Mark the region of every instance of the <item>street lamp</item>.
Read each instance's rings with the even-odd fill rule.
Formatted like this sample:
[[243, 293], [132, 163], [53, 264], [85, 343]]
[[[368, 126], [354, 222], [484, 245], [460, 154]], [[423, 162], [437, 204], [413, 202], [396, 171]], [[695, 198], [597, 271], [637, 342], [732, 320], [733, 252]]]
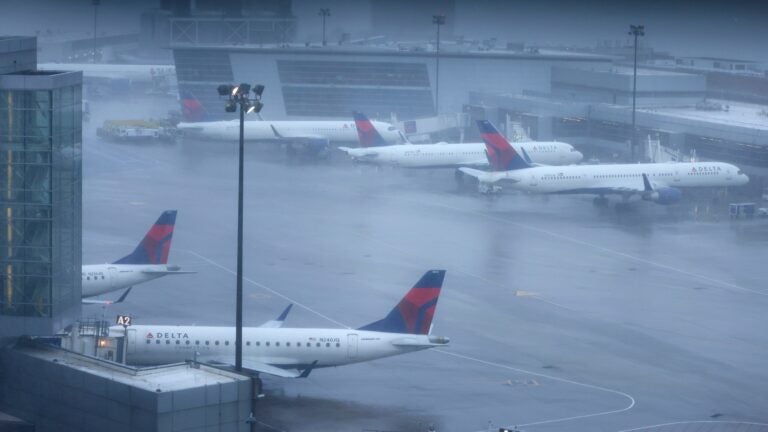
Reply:
[[[237, 86], [226, 84], [218, 86], [218, 95], [227, 97], [225, 108], [225, 112], [235, 112], [240, 106], [239, 139], [239, 167], [238, 190], [238, 219], [237, 254], [236, 311], [235, 368], [239, 373], [242, 369], [242, 288], [243, 274], [242, 270], [243, 230], [243, 198], [244, 148], [244, 119], [245, 113], [258, 112], [263, 108], [261, 97], [265, 87], [261, 85], [256, 85], [252, 88], [250, 84], [243, 83]], [[249, 93], [253, 91], [254, 97], [249, 99]]]
[[436, 61], [435, 84], [435, 104], [436, 114], [439, 114], [439, 68], [440, 40], [440, 27], [445, 24], [446, 19], [446, 15], [433, 15], [432, 23], [437, 26], [436, 45]]
[[97, 47], [97, 15], [98, 7], [100, 4], [100, 0], [91, 0], [94, 7], [93, 26], [93, 44], [92, 63], [96, 63]]
[[330, 16], [331, 15], [330, 10], [329, 8], [321, 8], [318, 13], [318, 15], [322, 17], [323, 34], [322, 41], [322, 45], [325, 46], [327, 45], [326, 36], [326, 18]]
[[630, 25], [630, 30], [627, 34], [634, 36], [634, 53], [633, 80], [632, 103], [632, 121], [631, 144], [631, 153], [633, 160], [635, 159], [636, 147], [636, 95], [637, 73], [637, 55], [638, 37], [645, 35], [643, 25]]

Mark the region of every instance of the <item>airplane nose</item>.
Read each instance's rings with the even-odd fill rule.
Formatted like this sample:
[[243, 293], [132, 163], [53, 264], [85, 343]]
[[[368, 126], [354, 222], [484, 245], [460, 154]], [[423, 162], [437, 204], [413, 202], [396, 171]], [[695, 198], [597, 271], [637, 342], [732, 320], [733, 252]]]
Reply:
[[574, 163], [577, 163], [582, 161], [583, 159], [583, 155], [582, 153], [578, 151], [574, 151], [574, 159], [575, 157]]

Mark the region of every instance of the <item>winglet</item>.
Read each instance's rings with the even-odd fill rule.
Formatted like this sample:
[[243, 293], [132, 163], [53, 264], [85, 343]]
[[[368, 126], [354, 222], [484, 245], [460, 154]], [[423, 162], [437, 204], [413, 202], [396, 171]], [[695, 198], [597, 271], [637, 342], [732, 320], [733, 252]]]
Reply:
[[405, 144], [412, 144], [412, 142], [407, 138], [403, 132], [398, 130], [398, 133], [404, 145]]
[[510, 144], [504, 136], [487, 120], [478, 120], [477, 124], [482, 138], [485, 143], [487, 157], [492, 170], [497, 171], [506, 171], [527, 168], [533, 166], [525, 160]]
[[520, 148], [524, 159], [527, 163], [532, 165], [533, 164], [532, 160], [528, 154], [524, 147], [521, 146]]
[[429, 332], [446, 271], [442, 270], [429, 270], [422, 277], [391, 311], [385, 318], [362, 327], [360, 330], [394, 333], [413, 334], [420, 334], [425, 335]]
[[284, 138], [277, 130], [274, 126], [275, 125], [270, 124], [270, 127], [273, 132], [276, 138]]
[[130, 286], [132, 287], [128, 287], [128, 288], [117, 300], [113, 302], [113, 304], [122, 303], [126, 298], [132, 289], [134, 287]]
[[644, 186], [644, 192], [653, 192], [654, 190], [648, 178], [647, 174], [643, 173], [642, 175]]
[[170, 250], [177, 212], [176, 210], [168, 210], [163, 212], [132, 253], [114, 262], [114, 264], [166, 264]]
[[318, 361], [316, 360], [314, 361], [313, 361], [311, 365], [302, 372], [298, 377], [299, 378], [307, 378], [315, 367], [317, 365]]
[[281, 322], [285, 321], [285, 320], [293, 305], [294, 304], [289, 304], [284, 311], [280, 314], [276, 320]]

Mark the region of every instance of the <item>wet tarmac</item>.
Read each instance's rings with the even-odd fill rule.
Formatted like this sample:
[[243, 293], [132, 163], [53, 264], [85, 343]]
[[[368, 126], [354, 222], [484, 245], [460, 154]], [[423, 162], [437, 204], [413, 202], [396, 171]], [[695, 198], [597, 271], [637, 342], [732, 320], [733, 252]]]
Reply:
[[[245, 324], [255, 326], [278, 315], [289, 301], [296, 304], [286, 326], [359, 326], [383, 317], [427, 268], [445, 268], [448, 272], [434, 322], [434, 333], [451, 337], [450, 347], [338, 368], [317, 370], [304, 380], [265, 379], [265, 397], [259, 401], [259, 430], [346, 431], [427, 431], [484, 431], [517, 425], [525, 431], [768, 431], [768, 316], [768, 223], [764, 221], [695, 221], [688, 207], [671, 209], [640, 201], [628, 211], [594, 207], [590, 197], [569, 196], [548, 198], [513, 194], [490, 198], [457, 190], [451, 171], [409, 172], [353, 166], [341, 157], [322, 163], [290, 163], [275, 146], [249, 144], [246, 149], [245, 256]], [[179, 209], [170, 261], [198, 274], [168, 277], [136, 287], [124, 303], [110, 307], [85, 306], [84, 315], [131, 313], [137, 323], [234, 325], [237, 154], [236, 143], [182, 140], [174, 144], [123, 144], [97, 140], [92, 133], [97, 118], [84, 135], [84, 263], [108, 262], [128, 253], [163, 209]]]

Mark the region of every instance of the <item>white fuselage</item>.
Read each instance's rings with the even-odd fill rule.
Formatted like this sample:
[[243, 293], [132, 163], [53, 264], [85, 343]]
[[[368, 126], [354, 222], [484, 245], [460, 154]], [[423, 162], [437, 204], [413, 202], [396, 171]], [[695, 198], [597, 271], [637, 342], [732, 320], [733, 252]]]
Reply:
[[82, 297], [88, 297], [95, 296], [129, 287], [137, 284], [155, 279], [165, 275], [168, 271], [168, 266], [164, 264], [102, 264], [98, 265], [82, 265]]
[[[275, 133], [286, 139], [324, 138], [331, 142], [342, 143], [358, 142], [358, 134], [354, 121], [307, 121], [298, 120], [294, 121], [245, 121], [244, 126], [244, 140], [271, 140], [280, 139]], [[235, 140], [239, 138], [239, 120], [206, 122], [192, 123], [179, 123], [178, 128], [183, 131], [206, 138], [225, 140]], [[401, 138], [395, 127], [387, 123], [372, 121], [373, 125], [387, 142], [395, 143]]]
[[[403, 144], [377, 147], [344, 149], [356, 161], [376, 164], [400, 166], [407, 168], [449, 168], [467, 166], [483, 167], [488, 165], [486, 154], [486, 147], [484, 143], [469, 143], [459, 144], [438, 143], [434, 144]], [[522, 148], [529, 155], [533, 163], [545, 165], [565, 165], [579, 163], [584, 156], [569, 144], [558, 142], [518, 142], [512, 144], [518, 153], [522, 155]]]
[[502, 181], [512, 182], [512, 186], [516, 189], [539, 193], [576, 193], [602, 189], [625, 189], [629, 192], [636, 190], [642, 191], [644, 186], [642, 174], [646, 174], [653, 187], [671, 187], [676, 188], [699, 187], [721, 187], [742, 185], [748, 183], [748, 177], [733, 165], [720, 162], [694, 162], [692, 163], [670, 163], [583, 165], [560, 167], [537, 167], [501, 172], [490, 172], [481, 180], [490, 183]]
[[85, 78], [116, 79], [127, 79], [133, 82], [152, 82], [153, 78], [164, 76], [175, 77], [175, 66], [171, 65], [135, 65], [121, 64], [61, 63], [42, 63], [37, 65], [39, 70], [69, 70], [82, 71]]
[[[316, 362], [315, 367], [327, 367], [367, 361], [434, 347], [427, 335], [404, 334], [363, 331], [352, 329], [278, 328], [243, 328], [243, 357], [282, 368], [304, 368]], [[156, 365], [196, 359], [235, 358], [235, 327], [159, 326], [140, 325], [128, 327], [127, 363], [137, 365]], [[114, 327], [115, 332], [122, 333], [122, 327]]]

